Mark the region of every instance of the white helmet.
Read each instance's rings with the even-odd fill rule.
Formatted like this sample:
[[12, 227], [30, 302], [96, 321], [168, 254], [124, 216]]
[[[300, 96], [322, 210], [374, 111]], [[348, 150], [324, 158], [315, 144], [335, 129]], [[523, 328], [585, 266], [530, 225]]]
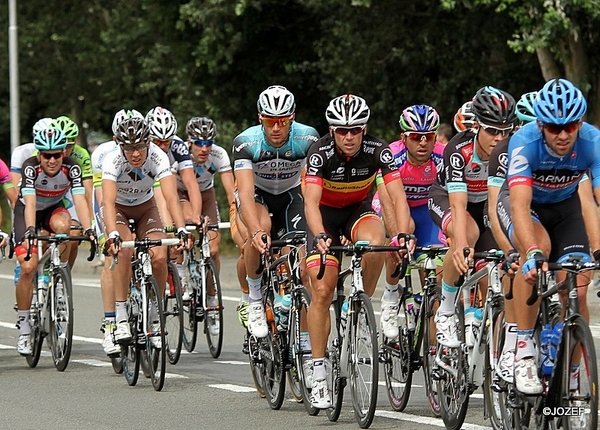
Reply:
[[168, 110], [162, 107], [158, 106], [149, 111], [146, 116], [145, 119], [150, 128], [150, 136], [158, 139], [165, 140], [174, 137], [177, 132], [178, 124], [173, 114]]
[[32, 136], [35, 140], [35, 138], [40, 131], [50, 127], [51, 123], [53, 122], [53, 118], [50, 118], [46, 117], [48, 118], [43, 118], [37, 121], [34, 125], [32, 129]]
[[139, 111], [135, 110], [128, 110], [120, 109], [115, 115], [112, 124], [112, 129], [113, 135], [117, 135], [118, 125], [123, 121], [127, 119], [136, 118], [144, 119], [143, 115]]
[[292, 115], [295, 111], [295, 100], [293, 94], [283, 86], [275, 85], [269, 87], [260, 94], [257, 103], [257, 110], [260, 115], [272, 116], [276, 117]]
[[326, 118], [330, 126], [353, 126], [366, 125], [370, 116], [370, 110], [365, 100], [361, 97], [350, 94], [346, 94], [335, 98], [331, 100], [326, 111]]

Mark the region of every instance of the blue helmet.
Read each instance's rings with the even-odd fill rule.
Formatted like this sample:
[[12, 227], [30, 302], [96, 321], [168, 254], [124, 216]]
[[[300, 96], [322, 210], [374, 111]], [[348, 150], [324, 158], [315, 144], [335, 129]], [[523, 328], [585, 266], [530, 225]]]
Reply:
[[399, 124], [403, 132], [419, 132], [423, 133], [436, 131], [440, 125], [439, 113], [432, 107], [425, 105], [414, 105], [406, 108], [402, 113], [399, 120]]
[[60, 150], [64, 149], [67, 145], [67, 138], [63, 131], [59, 129], [51, 127], [49, 127], [39, 131], [34, 138], [34, 144], [36, 149], [40, 151], [45, 151]]
[[565, 79], [554, 79], [547, 82], [537, 95], [534, 104], [534, 109], [535, 115], [542, 123], [559, 124], [559, 125], [580, 120], [586, 112], [587, 108], [587, 103], [582, 92], [569, 81]]
[[534, 109], [534, 105], [537, 91], [531, 91], [533, 92], [524, 93], [517, 102], [516, 107], [516, 114], [518, 118], [523, 124], [531, 122], [536, 120]]

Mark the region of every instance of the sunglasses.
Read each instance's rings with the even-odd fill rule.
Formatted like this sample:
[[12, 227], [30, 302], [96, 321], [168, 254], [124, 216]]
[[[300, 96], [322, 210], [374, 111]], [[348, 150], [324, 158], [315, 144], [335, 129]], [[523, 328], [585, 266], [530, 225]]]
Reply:
[[341, 136], [345, 136], [349, 133], [354, 136], [359, 134], [362, 133], [365, 128], [364, 124], [363, 126], [353, 127], [331, 127], [334, 132], [335, 133]]
[[62, 153], [64, 152], [57, 152], [51, 153], [45, 152], [41, 152], [40, 154], [43, 159], [47, 160], [51, 160], [53, 159], [58, 160], [62, 158], [64, 154]]
[[191, 139], [191, 142], [196, 146], [203, 147], [207, 147], [213, 145], [214, 141], [213, 139], [208, 140], [198, 139]]
[[504, 137], [509, 136], [512, 131], [513, 131], [513, 127], [512, 125], [508, 127], [502, 128], [500, 128], [492, 126], [479, 123], [479, 126], [489, 134], [493, 136], [497, 136], [501, 134]]
[[431, 133], [408, 133], [407, 132], [406, 137], [411, 140], [419, 141], [419, 142], [423, 140], [430, 141], [434, 139], [435, 137], [435, 133], [429, 132]]
[[579, 124], [579, 120], [574, 122], [570, 122], [562, 125], [556, 124], [547, 123], [542, 125], [545, 130], [554, 135], [559, 135], [563, 130], [567, 133], [571, 133], [575, 131]]
[[292, 117], [291, 116], [285, 117], [281, 117], [277, 118], [261, 116], [261, 120], [262, 124], [268, 127], [272, 127], [276, 124], [277, 124], [281, 127], [287, 126], [291, 121]]
[[173, 139], [159, 139], [153, 138], [152, 140], [156, 145], [161, 146], [168, 146], [171, 144], [172, 140]]
[[136, 151], [140, 152], [149, 148], [149, 144], [145, 143], [140, 143], [142, 144], [130, 145], [122, 145], [123, 150], [126, 152], [131, 153]]

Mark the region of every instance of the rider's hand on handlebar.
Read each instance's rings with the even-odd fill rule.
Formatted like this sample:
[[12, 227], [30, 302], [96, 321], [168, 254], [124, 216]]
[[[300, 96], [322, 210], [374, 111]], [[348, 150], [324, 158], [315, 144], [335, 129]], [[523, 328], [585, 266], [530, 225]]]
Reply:
[[[467, 273], [469, 268], [469, 264], [473, 262], [467, 255], [474, 255], [474, 249], [470, 248], [467, 246], [456, 246], [452, 253], [452, 261], [457, 271], [462, 275]], [[468, 254], [467, 250], [468, 248]]]
[[108, 239], [106, 241], [105, 248], [110, 255], [117, 255], [121, 248], [122, 238], [121, 240], [120, 235], [118, 231], [113, 231], [108, 235]]
[[[252, 246], [260, 252], [260, 254], [264, 254], [267, 250], [269, 245], [269, 237], [264, 229], [260, 229], [256, 231], [251, 235], [251, 240]], [[263, 241], [263, 235], [267, 235], [267, 242]]]
[[313, 246], [317, 249], [320, 254], [326, 254], [332, 242], [331, 236], [327, 233], [321, 232], [314, 237], [313, 242]]
[[548, 271], [547, 257], [545, 257], [540, 249], [530, 249], [527, 253], [527, 258], [521, 269], [523, 275], [526, 282], [532, 285], [536, 283], [538, 275], [538, 271], [537, 270], [540, 265], [544, 272]]
[[519, 268], [519, 254], [514, 248], [508, 251], [505, 257], [505, 259], [501, 264], [500, 268], [507, 273], [510, 277], [514, 277], [514, 276]]

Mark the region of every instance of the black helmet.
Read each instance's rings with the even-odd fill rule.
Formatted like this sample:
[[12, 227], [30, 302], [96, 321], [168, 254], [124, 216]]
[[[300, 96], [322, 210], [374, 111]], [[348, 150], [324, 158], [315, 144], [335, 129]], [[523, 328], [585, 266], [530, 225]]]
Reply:
[[491, 86], [485, 86], [478, 91], [473, 99], [472, 110], [478, 122], [506, 125], [512, 125], [517, 122], [516, 109], [516, 103], [513, 97], [508, 93]]
[[115, 135], [117, 143], [121, 145], [144, 143], [148, 141], [150, 134], [150, 129], [144, 119], [138, 118], [130, 118], [124, 120], [118, 124]]
[[188, 122], [186, 126], [186, 131], [188, 138], [193, 139], [214, 140], [216, 136], [216, 126], [213, 120], [209, 118], [205, 117], [192, 117]]

